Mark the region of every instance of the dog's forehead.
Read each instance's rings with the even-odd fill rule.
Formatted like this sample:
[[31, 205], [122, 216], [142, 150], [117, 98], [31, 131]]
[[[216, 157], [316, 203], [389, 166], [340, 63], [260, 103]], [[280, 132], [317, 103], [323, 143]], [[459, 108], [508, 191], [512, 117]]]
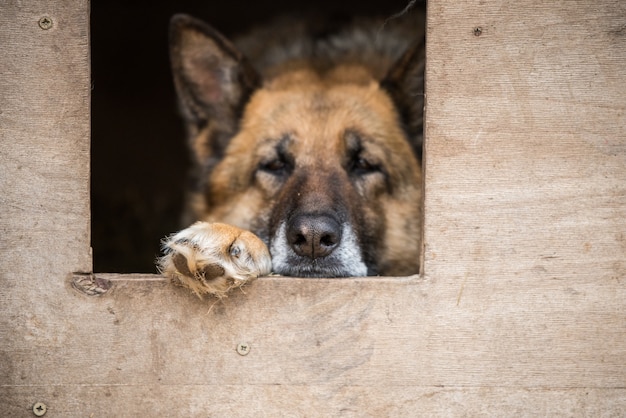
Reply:
[[248, 134], [256, 136], [256, 141], [260, 147], [267, 148], [267, 142], [277, 142], [288, 136], [294, 138], [289, 147], [297, 148], [299, 152], [314, 151], [318, 155], [326, 150], [329, 155], [340, 155], [340, 150], [346, 147], [346, 132], [360, 132], [371, 138], [379, 138], [387, 142], [402, 139], [402, 132], [395, 109], [389, 97], [375, 81], [365, 82], [329, 82], [325, 80], [302, 78], [308, 82], [296, 85], [290, 83], [288, 87], [262, 89], [255, 94], [245, 112], [242, 127]]

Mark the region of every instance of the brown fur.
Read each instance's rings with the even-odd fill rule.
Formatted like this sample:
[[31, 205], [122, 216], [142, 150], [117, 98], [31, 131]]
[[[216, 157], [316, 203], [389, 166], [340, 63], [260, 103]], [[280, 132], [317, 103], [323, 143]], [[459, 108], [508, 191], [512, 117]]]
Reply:
[[210, 27], [188, 16], [177, 16], [172, 20], [171, 42], [173, 71], [195, 163], [196, 188], [190, 194], [188, 219], [221, 222], [254, 232], [270, 247], [275, 269], [279, 274], [308, 276], [342, 276], [358, 274], [408, 275], [418, 273], [421, 242], [421, 136], [423, 97], [423, 29], [413, 20], [384, 24], [379, 21], [359, 22], [337, 31], [307, 37], [306, 25], [299, 24], [275, 27], [272, 32], [258, 32], [238, 41], [239, 49]]

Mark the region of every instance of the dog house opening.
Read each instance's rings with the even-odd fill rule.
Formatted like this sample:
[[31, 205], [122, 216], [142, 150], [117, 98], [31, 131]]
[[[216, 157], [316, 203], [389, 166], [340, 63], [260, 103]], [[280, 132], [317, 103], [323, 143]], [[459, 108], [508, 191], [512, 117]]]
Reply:
[[[378, 275], [410, 275], [419, 273], [422, 245], [422, 114], [424, 103], [424, 49], [425, 3], [416, 1], [396, 0], [388, 2], [349, 1], [341, 3], [313, 0], [293, 4], [258, 1], [242, 10], [231, 4], [205, 6], [192, 2], [163, 2], [150, 10], [127, 4], [124, 15], [111, 3], [92, 4], [92, 242], [96, 272], [155, 272], [155, 260], [162, 255], [162, 239], [180, 230], [179, 241], [198, 249], [200, 241], [216, 245], [224, 255], [234, 257], [239, 250], [257, 262], [267, 250], [275, 272], [286, 275], [324, 277]], [[194, 221], [208, 219], [241, 228], [234, 230], [188, 229]], [[241, 238], [242, 230], [254, 232], [264, 244], [258, 252]], [[110, 21], [116, 21], [116, 30], [110, 30]], [[207, 233], [201, 237], [192, 234], [199, 230]]]

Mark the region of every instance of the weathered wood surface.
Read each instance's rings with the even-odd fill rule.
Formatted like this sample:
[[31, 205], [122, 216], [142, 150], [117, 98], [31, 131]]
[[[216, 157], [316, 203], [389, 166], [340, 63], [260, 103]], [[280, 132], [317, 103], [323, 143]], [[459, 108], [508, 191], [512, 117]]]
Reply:
[[[429, 3], [427, 102], [425, 265], [423, 277], [334, 280], [263, 278], [221, 302], [203, 301], [156, 276], [100, 275], [90, 288], [89, 276], [71, 276], [90, 269], [88, 222], [88, 97], [87, 5], [78, 1], [0, 5], [0, 205], [0, 416], [31, 416], [34, 402], [45, 402], [49, 416], [595, 416], [626, 416], [626, 6], [617, 1], [571, 2], [563, 6], [538, 1], [445, 3], [434, 0]], [[43, 14], [59, 24], [45, 32], [36, 24]], [[243, 341], [251, 347], [248, 356], [237, 355], [236, 346]]]
[[24, 3], [14, 2], [0, 4], [0, 262], [4, 292], [11, 286], [11, 297], [30, 299], [33, 289], [22, 284], [35, 279], [52, 288], [64, 287], [59, 277], [73, 271], [91, 271], [89, 209], [89, 136], [90, 80], [88, 22], [89, 14], [86, 2], [37, 1]]
[[[65, 343], [75, 328], [85, 327], [67, 320], [73, 310], [67, 289], [67, 282], [72, 272], [91, 270], [89, 209], [89, 134], [90, 82], [88, 25], [89, 13], [87, 1], [11, 1], [0, 3], [0, 417], [32, 416], [30, 399], [35, 393], [34, 387], [66, 380], [80, 373], [65, 356]], [[16, 389], [29, 394], [27, 404], [19, 404]], [[76, 346], [84, 350], [85, 342]]]
[[619, 1], [550, 3], [528, 0], [519, 2], [468, 2], [462, 7], [436, 2], [430, 3], [428, 73], [426, 200], [426, 274], [435, 277], [479, 278], [481, 288], [485, 280], [524, 280], [531, 275], [550, 280], [584, 278], [594, 285], [620, 284], [626, 273], [626, 3]]
[[[459, 288], [452, 283], [427, 278], [327, 280], [264, 278], [217, 304], [201, 301], [184, 289], [175, 289], [158, 276], [101, 275], [98, 284], [107, 292], [94, 298], [72, 290], [66, 302], [74, 308], [47, 330], [29, 320], [30, 340], [54, 355], [42, 356], [27, 367], [18, 364], [13, 372], [18, 383], [10, 389], [15, 413], [31, 402], [44, 401], [57, 416], [80, 415], [137, 416], [148, 410], [163, 416], [285, 415], [298, 416], [473, 416], [483, 414], [498, 416], [619, 416], [626, 411], [624, 384], [624, 344], [623, 313], [606, 311], [602, 301], [612, 298], [626, 300], [626, 288], [592, 289], [585, 279], [567, 284], [580, 292], [567, 290], [562, 282], [529, 279], [534, 290], [522, 283], [512, 283], [481, 295], [470, 294], [459, 303]], [[250, 345], [250, 354], [241, 357], [235, 349], [240, 342]], [[45, 383], [33, 378], [46, 375]]]

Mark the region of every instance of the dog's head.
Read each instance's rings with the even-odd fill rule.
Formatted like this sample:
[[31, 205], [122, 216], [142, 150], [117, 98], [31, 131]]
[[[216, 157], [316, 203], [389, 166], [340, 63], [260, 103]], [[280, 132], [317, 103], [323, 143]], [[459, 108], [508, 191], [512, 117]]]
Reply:
[[290, 61], [261, 74], [228, 40], [204, 23], [186, 16], [175, 16], [171, 25], [171, 57], [175, 82], [196, 166], [197, 187], [190, 196], [190, 207], [196, 219], [224, 222], [253, 231], [267, 243], [271, 252], [274, 271], [282, 275], [339, 277], [384, 274], [391, 276], [418, 273], [421, 233], [421, 133], [423, 97], [423, 43], [417, 42], [388, 67], [386, 76], [379, 80], [367, 66], [352, 61], [336, 66], [317, 66], [308, 61]]

